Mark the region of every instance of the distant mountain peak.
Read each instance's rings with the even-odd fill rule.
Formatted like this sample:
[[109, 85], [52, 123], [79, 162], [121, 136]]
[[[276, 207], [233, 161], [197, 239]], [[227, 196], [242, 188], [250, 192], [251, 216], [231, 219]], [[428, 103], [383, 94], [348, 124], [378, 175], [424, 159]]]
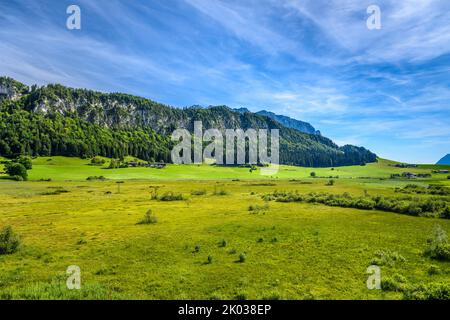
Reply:
[[316, 130], [310, 123], [302, 121], [282, 115], [279, 115], [269, 111], [263, 110], [256, 113], [260, 115], [266, 116], [276, 121], [289, 128], [292, 128], [305, 133], [316, 135], [321, 135], [320, 131]]
[[442, 165], [450, 165], [450, 154], [448, 154], [445, 156], [437, 162], [437, 164]]
[[241, 113], [245, 113], [250, 112], [250, 110], [244, 107], [240, 107], [242, 108], [235, 108], [234, 111]]

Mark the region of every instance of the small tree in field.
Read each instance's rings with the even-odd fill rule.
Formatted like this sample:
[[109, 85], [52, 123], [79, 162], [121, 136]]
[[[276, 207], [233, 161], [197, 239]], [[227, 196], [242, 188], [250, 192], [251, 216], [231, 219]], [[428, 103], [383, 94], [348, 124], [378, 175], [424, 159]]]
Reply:
[[17, 251], [20, 245], [20, 239], [13, 231], [11, 226], [5, 226], [0, 232], [0, 255], [5, 254], [9, 254], [13, 253]]
[[28, 178], [27, 170], [26, 170], [25, 166], [20, 163], [18, 163], [10, 162], [5, 165], [5, 170], [8, 175], [12, 177], [20, 177], [24, 180], [27, 180]]
[[316, 178], [316, 172], [312, 172], [311, 171], [310, 176], [314, 178], [315, 176]]

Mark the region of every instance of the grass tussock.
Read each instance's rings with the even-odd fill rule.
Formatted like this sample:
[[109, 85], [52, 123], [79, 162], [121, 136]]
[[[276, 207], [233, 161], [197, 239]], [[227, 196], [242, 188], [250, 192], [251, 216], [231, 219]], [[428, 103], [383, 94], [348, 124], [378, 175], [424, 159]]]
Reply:
[[195, 196], [199, 196], [206, 195], [206, 193], [207, 193], [205, 189], [202, 189], [198, 190], [193, 190], [191, 191], [191, 195]]
[[219, 189], [215, 187], [213, 193], [214, 196], [225, 196], [230, 195], [230, 192], [224, 189]]
[[392, 266], [400, 262], [405, 262], [406, 260], [402, 255], [395, 251], [385, 250], [380, 250], [375, 252], [374, 256], [375, 256], [371, 262], [372, 265], [385, 266]]
[[158, 221], [157, 217], [156, 216], [152, 211], [153, 210], [149, 209], [141, 220], [138, 221], [137, 224], [140, 225], [156, 224]]
[[261, 205], [253, 204], [248, 207], [248, 211], [250, 211], [252, 213], [256, 214], [261, 213], [265, 213], [268, 209], [269, 211], [269, 205], [267, 201], [264, 205]]

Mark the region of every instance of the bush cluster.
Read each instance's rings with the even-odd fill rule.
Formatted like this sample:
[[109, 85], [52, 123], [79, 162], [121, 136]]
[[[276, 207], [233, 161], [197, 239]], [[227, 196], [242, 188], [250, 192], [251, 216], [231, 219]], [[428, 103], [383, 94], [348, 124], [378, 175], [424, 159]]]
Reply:
[[273, 193], [264, 195], [263, 199], [268, 201], [289, 202], [295, 202], [318, 203], [332, 206], [370, 210], [376, 209], [378, 210], [416, 216], [426, 216], [446, 218], [450, 217], [450, 208], [447, 199], [436, 197], [423, 198], [407, 196], [403, 197], [370, 196], [356, 197], [352, 197], [350, 194], [346, 193], [340, 195], [327, 193], [315, 193], [301, 194], [297, 192], [282, 192], [276, 191]]
[[407, 279], [401, 275], [395, 274], [391, 277], [386, 277], [382, 279], [381, 286], [382, 290], [386, 291], [390, 291], [399, 292], [403, 293], [403, 299], [408, 300], [446, 300], [450, 299], [450, 284], [442, 282], [423, 284], [415, 285], [408, 283]]
[[395, 192], [411, 194], [411, 193], [418, 194], [424, 194], [437, 195], [446, 196], [450, 195], [450, 189], [444, 186], [438, 185], [430, 185], [427, 187], [420, 186], [415, 184], [409, 184], [402, 188], [397, 188], [396, 187]]
[[170, 191], [165, 193], [161, 196], [159, 198], [160, 201], [179, 201], [183, 200], [183, 195], [180, 193], [175, 193]]
[[100, 166], [105, 164], [106, 162], [106, 160], [100, 157], [96, 156], [97, 157], [93, 157], [90, 162], [91, 165]]

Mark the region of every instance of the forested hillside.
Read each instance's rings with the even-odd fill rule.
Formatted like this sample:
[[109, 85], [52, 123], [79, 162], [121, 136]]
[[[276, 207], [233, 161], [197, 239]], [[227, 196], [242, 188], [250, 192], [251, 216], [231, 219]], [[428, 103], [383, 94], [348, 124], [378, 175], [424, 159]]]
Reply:
[[349, 146], [339, 147], [329, 139], [319, 135], [306, 134], [292, 128], [288, 128], [268, 117], [251, 113], [239, 113], [225, 106], [219, 106], [207, 108], [193, 107], [183, 109], [170, 107], [144, 98], [118, 93], [104, 93], [83, 89], [73, 89], [57, 84], [40, 87], [35, 86], [29, 87], [9, 78], [1, 77], [0, 82], [0, 155], [10, 157], [21, 154], [38, 155], [57, 155], [89, 157], [99, 155], [117, 158], [128, 155], [136, 156], [145, 160], [169, 162], [171, 146], [170, 135], [174, 129], [185, 128], [192, 130], [194, 121], [203, 121], [203, 129], [214, 128], [246, 129], [253, 128], [280, 129], [280, 162], [284, 164], [293, 164], [303, 166], [337, 166], [359, 164], [376, 161], [376, 155], [361, 147]]

